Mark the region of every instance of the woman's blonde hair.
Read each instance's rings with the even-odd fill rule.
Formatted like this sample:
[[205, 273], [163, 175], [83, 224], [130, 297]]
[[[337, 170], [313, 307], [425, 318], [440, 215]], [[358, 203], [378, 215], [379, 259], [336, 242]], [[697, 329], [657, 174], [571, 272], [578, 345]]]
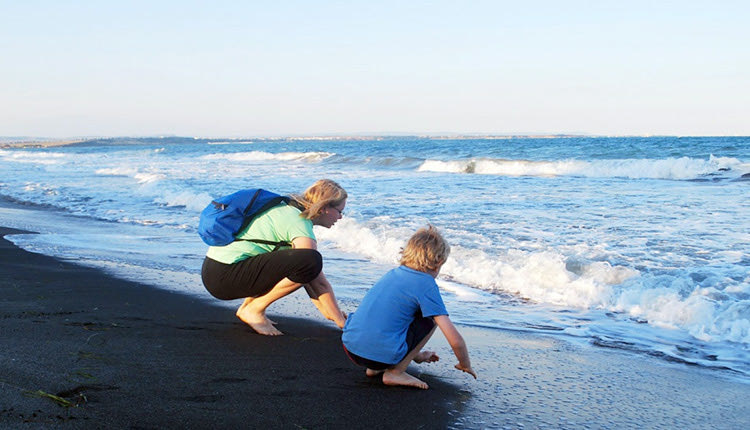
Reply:
[[450, 247], [437, 229], [431, 225], [429, 225], [418, 230], [408, 241], [406, 245], [402, 250], [400, 264], [419, 271], [426, 272], [437, 271], [447, 259], [450, 253]]
[[313, 219], [322, 212], [325, 207], [330, 206], [337, 206], [344, 203], [348, 196], [346, 191], [337, 183], [328, 179], [320, 179], [313, 184], [301, 195], [291, 195], [293, 201], [302, 211], [301, 216], [307, 219]]

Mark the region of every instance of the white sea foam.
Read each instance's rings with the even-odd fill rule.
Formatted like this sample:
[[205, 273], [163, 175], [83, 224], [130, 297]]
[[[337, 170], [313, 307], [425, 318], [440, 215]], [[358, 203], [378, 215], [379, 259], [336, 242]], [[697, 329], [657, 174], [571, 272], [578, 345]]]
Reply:
[[148, 184], [160, 181], [168, 178], [167, 174], [159, 172], [148, 172], [142, 171], [136, 167], [126, 166], [122, 166], [118, 167], [96, 169], [95, 174], [99, 176], [117, 176], [130, 177], [136, 180], [140, 184]]
[[395, 264], [399, 259], [399, 253], [404, 244], [404, 235], [398, 236], [398, 229], [387, 229], [379, 227], [387, 224], [384, 216], [372, 221], [373, 228], [369, 228], [360, 224], [351, 217], [343, 217], [332, 229], [316, 229], [315, 234], [318, 239], [330, 241], [338, 248], [348, 252], [352, 252], [367, 257], [376, 262], [390, 264]]
[[442, 290], [451, 292], [459, 301], [466, 301], [483, 302], [484, 298], [476, 289], [468, 288], [467, 286], [440, 278], [436, 280], [439, 286]]
[[712, 156], [707, 160], [684, 157], [657, 160], [651, 159], [633, 159], [584, 161], [576, 160], [542, 161], [495, 159], [476, 159], [441, 161], [437, 160], [426, 160], [419, 166], [418, 171], [450, 173], [468, 173], [507, 176], [572, 176], [595, 177], [612, 177], [685, 180], [733, 171], [731, 176], [738, 177], [750, 171], [750, 165], [734, 158]]
[[157, 182], [166, 178], [166, 175], [161, 173], [146, 173], [138, 172], [132, 176], [139, 182], [137, 183], [143, 184]]
[[64, 163], [69, 156], [68, 154], [53, 152], [36, 152], [26, 151], [4, 150], [0, 149], [0, 157], [1, 161], [20, 163], [47, 165], [59, 164]]
[[225, 160], [237, 162], [268, 161], [291, 161], [318, 162], [336, 154], [327, 152], [290, 152], [274, 153], [259, 151], [250, 151], [252, 152], [230, 153], [219, 153], [206, 155], [201, 158], [208, 160]]
[[489, 159], [473, 159], [469, 160], [456, 160], [450, 161], [426, 160], [417, 170], [450, 173], [469, 173], [510, 176], [553, 176], [579, 174], [587, 169], [589, 163], [573, 160], [549, 162], [521, 160]]
[[212, 199], [212, 197], [206, 193], [196, 193], [188, 191], [171, 191], [167, 190], [153, 200], [157, 203], [163, 204], [170, 207], [184, 207], [188, 210], [198, 212], [202, 210]]
[[138, 173], [138, 169], [135, 167], [115, 167], [113, 168], [105, 168], [97, 169], [95, 172], [96, 175], [105, 176], [119, 176], [134, 177]]
[[58, 190], [53, 186], [49, 186], [44, 184], [32, 182], [28, 182], [23, 186], [23, 191], [34, 194], [41, 194], [47, 196], [56, 196], [60, 194]]
[[[489, 291], [501, 291], [515, 294], [538, 302], [587, 308], [607, 305], [612, 293], [610, 286], [637, 275], [636, 271], [622, 267], [613, 267], [604, 262], [594, 262], [584, 267], [582, 275], [577, 275], [567, 270], [564, 255], [548, 251], [534, 253], [512, 250], [502, 257], [493, 257], [480, 250], [453, 246], [451, 255], [440, 274], [455, 282]], [[383, 224], [370, 222], [371, 226], [364, 226], [350, 218], [343, 218], [333, 229], [316, 231], [319, 239], [331, 241], [339, 248], [345, 251], [360, 254], [380, 263], [397, 263], [401, 249], [413, 230], [406, 228], [394, 228], [388, 224], [388, 220]]]
[[[459, 300], [470, 300], [477, 297], [468, 287], [498, 293], [508, 293], [538, 303], [580, 309], [599, 309], [620, 313], [661, 328], [685, 330], [700, 341], [728, 341], [750, 344], [750, 300], [716, 302], [710, 296], [711, 288], [699, 288], [684, 297], [679, 293], [689, 287], [691, 279], [668, 277], [670, 285], [663, 285], [663, 279], [641, 275], [637, 270], [600, 261], [576, 262], [571, 266], [568, 257], [554, 250], [530, 251], [510, 250], [502, 255], [492, 256], [481, 250], [465, 248], [457, 245], [452, 247], [451, 255], [441, 271], [441, 287], [455, 294]], [[390, 218], [363, 225], [351, 218], [343, 218], [334, 228], [315, 230], [319, 239], [332, 242], [334, 246], [344, 251], [361, 255], [380, 263], [397, 264], [399, 253], [411, 231], [407, 228], [392, 228]], [[744, 289], [738, 296], [748, 295]], [[599, 252], [594, 249], [591, 254], [595, 255]]]
[[[726, 291], [721, 292], [712, 287], [705, 288], [695, 287], [687, 296], [679, 292], [691, 283], [688, 279], [656, 279], [652, 277], [641, 277], [630, 282], [620, 291], [611, 308], [616, 311], [626, 313], [637, 319], [648, 321], [651, 325], [671, 329], [684, 329], [696, 338], [708, 342], [725, 340], [750, 345], [750, 300], [744, 299], [729, 300], [725, 295]], [[724, 296], [724, 300], [716, 300], [713, 296], [717, 294]]]

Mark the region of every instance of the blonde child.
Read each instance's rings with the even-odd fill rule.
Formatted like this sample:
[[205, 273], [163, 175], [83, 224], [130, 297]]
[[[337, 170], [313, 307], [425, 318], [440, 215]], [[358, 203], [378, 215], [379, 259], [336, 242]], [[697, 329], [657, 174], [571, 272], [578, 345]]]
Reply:
[[368, 291], [357, 310], [347, 318], [342, 337], [345, 351], [353, 362], [366, 368], [366, 375], [372, 377], [382, 374], [383, 384], [409, 386], [425, 389], [429, 386], [423, 381], [407, 373], [407, 368], [412, 360], [418, 363], [439, 361], [439, 357], [434, 351], [422, 350], [438, 326], [442, 330], [458, 361], [454, 368], [470, 374], [476, 379], [476, 373], [472, 368], [465, 341], [453, 324], [448, 315], [435, 280], [450, 251], [449, 246], [435, 227], [429, 226], [419, 230], [411, 237], [402, 251], [401, 266], [388, 272]]

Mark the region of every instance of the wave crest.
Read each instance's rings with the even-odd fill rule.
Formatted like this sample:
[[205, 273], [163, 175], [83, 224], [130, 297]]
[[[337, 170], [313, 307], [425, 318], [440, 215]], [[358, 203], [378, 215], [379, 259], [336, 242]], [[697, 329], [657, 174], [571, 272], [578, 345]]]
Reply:
[[[647, 322], [654, 327], [680, 328], [702, 341], [728, 341], [750, 344], [750, 300], [743, 299], [747, 294], [747, 285], [738, 294], [727, 290], [714, 294], [731, 294], [736, 298], [718, 301], [711, 298], [713, 288], [695, 287], [691, 291], [689, 274], [676, 278], [669, 276], [664, 279], [644, 274], [632, 268], [612, 265], [605, 261], [580, 260], [553, 249], [538, 251], [509, 250], [503, 254], [494, 256], [482, 250], [455, 245], [448, 260], [441, 270], [441, 277], [453, 283], [489, 292], [510, 294], [536, 303], [582, 309], [599, 309]], [[319, 239], [331, 242], [333, 246], [343, 251], [358, 254], [383, 264], [398, 264], [399, 253], [412, 231], [406, 227], [394, 228], [392, 220], [384, 218], [364, 225], [346, 216], [334, 228], [315, 231]], [[684, 283], [688, 290], [685, 294], [675, 289], [673, 283]]]
[[418, 167], [417, 171], [428, 172], [481, 174], [504, 176], [537, 176], [544, 177], [567, 176], [602, 177], [621, 177], [633, 179], [664, 179], [681, 180], [698, 179], [712, 175], [730, 176], [739, 178], [750, 171], [750, 163], [744, 163], [735, 158], [712, 156], [707, 160], [686, 157], [661, 159], [633, 159], [585, 161], [577, 160], [541, 161], [498, 159], [474, 159], [442, 161], [438, 160], [426, 160]]
[[205, 155], [201, 159], [210, 160], [225, 160], [239, 162], [266, 161], [288, 161], [319, 162], [336, 154], [327, 152], [292, 152], [272, 153], [261, 151], [250, 151], [252, 152], [228, 153], [220, 153]]
[[0, 157], [3, 161], [21, 163], [47, 165], [60, 164], [65, 162], [68, 157], [67, 154], [55, 152], [36, 152], [24, 151], [4, 150], [0, 150]]

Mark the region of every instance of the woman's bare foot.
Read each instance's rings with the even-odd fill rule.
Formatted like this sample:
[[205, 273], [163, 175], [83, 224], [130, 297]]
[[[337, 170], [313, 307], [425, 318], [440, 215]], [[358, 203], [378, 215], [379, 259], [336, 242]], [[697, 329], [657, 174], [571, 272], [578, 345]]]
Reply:
[[275, 322], [266, 317], [264, 308], [258, 312], [257, 307], [253, 307], [254, 297], [247, 297], [243, 302], [238, 309], [236, 314], [238, 318], [253, 328], [257, 333], [265, 335], [282, 335], [283, 333], [274, 327]]
[[429, 388], [428, 384], [421, 380], [405, 372], [397, 372], [390, 369], [383, 372], [383, 384], [391, 386], [409, 386], [418, 388], [423, 389], [427, 389]]
[[427, 363], [439, 361], [439, 356], [433, 351], [421, 351], [414, 357], [413, 361], [417, 363]]
[[382, 374], [386, 371], [384, 370], [375, 370], [368, 368], [366, 370], [366, 375], [369, 377], [374, 377]]
[[266, 317], [264, 313], [253, 312], [249, 307], [241, 306], [236, 313], [237, 317], [247, 324], [259, 334], [274, 336], [281, 335], [284, 334], [273, 326], [273, 322]]

